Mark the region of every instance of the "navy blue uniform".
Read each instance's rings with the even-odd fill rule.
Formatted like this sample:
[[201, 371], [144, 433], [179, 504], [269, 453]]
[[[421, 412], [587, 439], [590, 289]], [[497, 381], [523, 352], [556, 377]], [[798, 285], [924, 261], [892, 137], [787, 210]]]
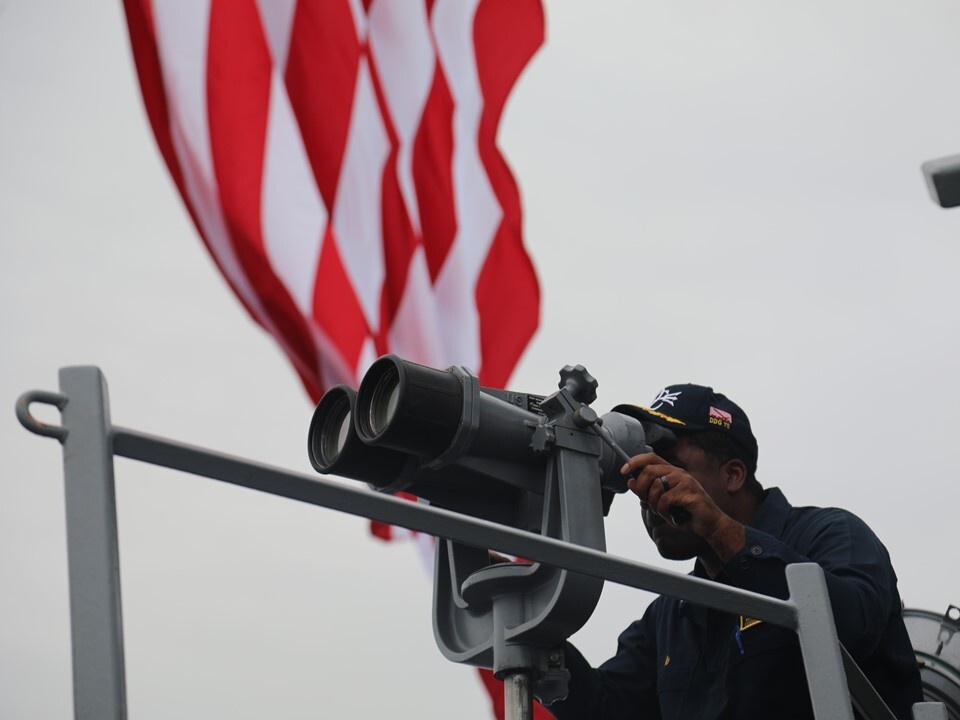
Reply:
[[[566, 663], [572, 674], [568, 699], [549, 708], [560, 720], [648, 718], [810, 719], [812, 715], [808, 689], [797, 637], [794, 631], [661, 596], [652, 603], [643, 616], [620, 635], [617, 654], [595, 670], [569, 642], [565, 646]], [[784, 568], [789, 563], [816, 562], [824, 569], [839, 638], [899, 720], [910, 720], [912, 703], [922, 701], [919, 670], [901, 615], [901, 603], [888, 552], [867, 525], [850, 513], [836, 508], [793, 508], [777, 488], [769, 489], [746, 533], [746, 547], [725, 565], [716, 581], [783, 599], [788, 597]], [[693, 575], [707, 577], [698, 561]]]

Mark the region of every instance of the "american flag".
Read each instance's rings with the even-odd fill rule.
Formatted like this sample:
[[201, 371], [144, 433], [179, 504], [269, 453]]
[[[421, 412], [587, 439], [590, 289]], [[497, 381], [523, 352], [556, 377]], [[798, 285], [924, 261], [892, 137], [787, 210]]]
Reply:
[[[150, 124], [170, 173], [209, 252], [248, 313], [281, 344], [314, 402], [334, 383], [357, 384], [370, 362], [387, 351], [436, 368], [462, 364], [477, 371], [484, 386], [503, 387], [538, 324], [539, 290], [533, 266], [522, 244], [520, 199], [517, 185], [496, 143], [500, 114], [517, 78], [545, 37], [541, 0], [124, 0], [132, 51]], [[497, 716], [502, 716], [502, 691], [486, 674]]]
[[198, 230], [225, 278], [253, 318], [279, 341], [315, 401], [325, 388], [342, 381], [354, 385], [372, 360], [388, 351], [431, 366], [465, 365], [477, 371], [484, 385], [503, 386], [539, 322], [539, 290], [532, 264], [522, 245], [519, 190], [495, 141], [504, 103], [521, 70], [544, 39], [543, 9], [537, 0], [124, 0], [131, 42], [147, 112], [162, 154]]

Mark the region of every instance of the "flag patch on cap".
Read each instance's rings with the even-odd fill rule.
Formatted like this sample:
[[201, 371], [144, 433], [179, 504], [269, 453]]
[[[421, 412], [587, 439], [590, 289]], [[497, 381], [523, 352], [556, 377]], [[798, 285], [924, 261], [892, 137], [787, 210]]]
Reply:
[[730, 429], [733, 420], [732, 415], [729, 413], [711, 406], [709, 410], [709, 415], [708, 422], [713, 425], [717, 425], [726, 429]]

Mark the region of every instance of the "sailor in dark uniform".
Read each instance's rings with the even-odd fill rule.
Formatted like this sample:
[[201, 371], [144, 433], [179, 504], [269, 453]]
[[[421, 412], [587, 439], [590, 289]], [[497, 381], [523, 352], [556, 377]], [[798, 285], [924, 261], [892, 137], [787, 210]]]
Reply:
[[[915, 656], [901, 616], [901, 602], [888, 552], [869, 527], [852, 513], [837, 508], [792, 507], [778, 488], [764, 490], [755, 478], [758, 449], [747, 416], [734, 402], [706, 387], [688, 384], [667, 387], [649, 408], [622, 405], [615, 410], [671, 429], [677, 438], [675, 445], [631, 458], [623, 473], [635, 475], [628, 486], [640, 498], [645, 528], [662, 556], [677, 560], [696, 559], [693, 575], [776, 597], [787, 599], [786, 564], [815, 561], [824, 570], [839, 638], [899, 720], [910, 720], [912, 703], [922, 701], [920, 678]], [[571, 674], [568, 698], [549, 707], [559, 720], [600, 718], [809, 719], [813, 714], [797, 635], [791, 630], [661, 596], [621, 634], [616, 655], [594, 670], [572, 644], [565, 644], [565, 661]], [[669, 520], [671, 507], [683, 507], [691, 516], [679, 527]]]

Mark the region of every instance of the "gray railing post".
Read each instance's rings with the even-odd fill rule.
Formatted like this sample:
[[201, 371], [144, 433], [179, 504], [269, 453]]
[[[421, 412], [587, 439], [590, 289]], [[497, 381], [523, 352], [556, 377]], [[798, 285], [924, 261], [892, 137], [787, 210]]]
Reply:
[[912, 712], [914, 720], [948, 720], [948, 716], [945, 705], [940, 702], [918, 702], [913, 705]]
[[811, 562], [786, 566], [786, 577], [791, 601], [797, 608], [797, 629], [815, 717], [819, 720], [853, 720], [853, 712], [823, 569]]
[[66, 400], [62, 413], [66, 516], [71, 618], [74, 706], [76, 720], [124, 720], [126, 716], [125, 683], [116, 505], [114, 486], [113, 455], [106, 381], [97, 367], [68, 367], [60, 370], [60, 389]]

